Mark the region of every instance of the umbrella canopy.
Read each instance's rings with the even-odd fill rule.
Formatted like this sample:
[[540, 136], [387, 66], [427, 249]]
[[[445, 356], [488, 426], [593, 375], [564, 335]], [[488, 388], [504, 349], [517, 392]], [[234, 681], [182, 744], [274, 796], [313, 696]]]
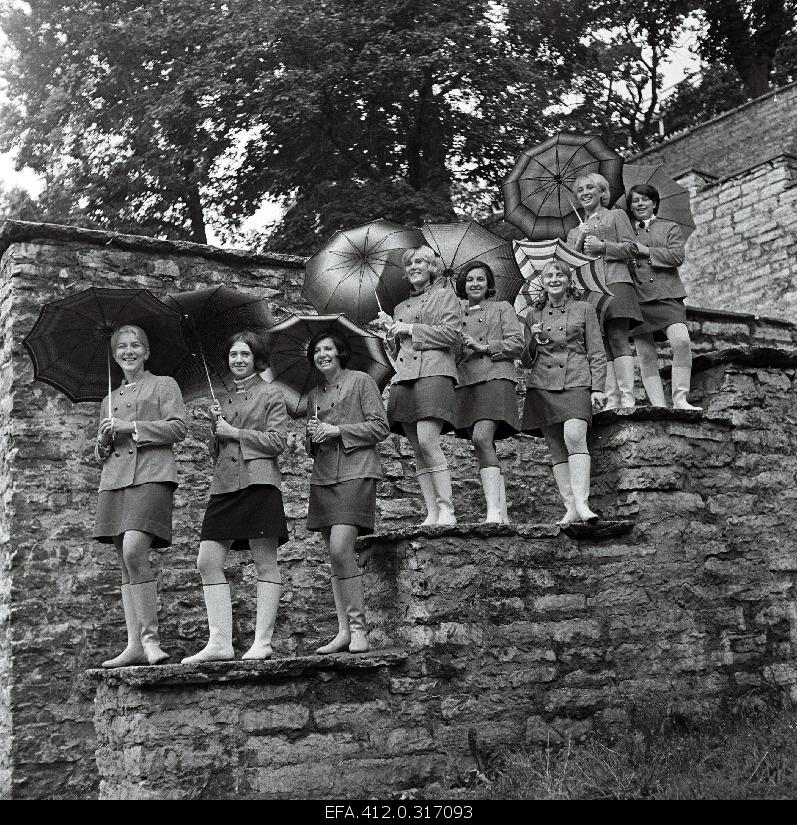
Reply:
[[401, 259], [405, 250], [423, 244], [423, 237], [419, 231], [381, 219], [352, 229], [335, 232], [317, 253], [307, 261], [302, 294], [319, 313], [344, 313], [356, 322], [363, 324], [376, 318], [381, 308], [390, 315], [397, 304], [409, 297], [411, 287], [405, 277]]
[[145, 289], [92, 287], [43, 306], [33, 328], [22, 342], [33, 361], [35, 379], [49, 384], [62, 392], [74, 402], [100, 401], [108, 394], [111, 377], [117, 383], [122, 380], [122, 372], [110, 356], [110, 337], [117, 327], [128, 324], [139, 326], [146, 332], [150, 345], [150, 356], [146, 368], [155, 374], [171, 375], [183, 359], [190, 357], [190, 352], [183, 338], [181, 316]]
[[450, 280], [454, 279], [461, 268], [474, 261], [480, 261], [489, 265], [495, 277], [496, 299], [512, 302], [523, 284], [523, 280], [514, 256], [511, 242], [495, 235], [474, 220], [442, 224], [424, 224], [421, 228], [425, 241], [441, 258], [444, 264], [446, 277]]
[[523, 150], [512, 170], [502, 182], [505, 205], [504, 218], [522, 229], [530, 240], [540, 240], [566, 236], [568, 231], [581, 223], [576, 208], [577, 202], [573, 186], [579, 175], [598, 172], [608, 180], [610, 188], [610, 203], [614, 203], [623, 191], [623, 159], [598, 136], [561, 132], [541, 144]]
[[192, 355], [183, 361], [172, 374], [178, 382], [186, 400], [192, 400], [210, 395], [215, 397], [215, 391], [229, 391], [231, 387], [225, 347], [226, 341], [235, 333], [248, 330], [262, 336], [265, 331], [274, 324], [274, 317], [266, 300], [247, 293], [240, 292], [228, 286], [221, 286], [167, 295], [164, 302], [178, 312], [184, 319], [184, 335], [191, 348]]
[[659, 217], [678, 224], [685, 239], [695, 230], [695, 224], [692, 216], [689, 191], [674, 180], [664, 171], [664, 165], [627, 164], [623, 168], [623, 180], [625, 190], [613, 207], [625, 210], [627, 193], [633, 185], [648, 184], [656, 188], [661, 198], [658, 213]]
[[269, 350], [273, 382], [283, 390], [289, 415], [293, 418], [300, 418], [306, 415], [309, 391], [319, 382], [319, 374], [306, 357], [307, 346], [314, 335], [324, 330], [335, 330], [348, 340], [352, 354], [347, 368], [369, 373], [382, 391], [395, 372], [387, 356], [382, 339], [364, 329], [342, 314], [331, 315], [292, 315], [267, 331], [266, 339]]
[[543, 288], [539, 276], [544, 265], [552, 260], [561, 260], [569, 267], [579, 288], [584, 291], [584, 299], [595, 307], [599, 320], [603, 324], [605, 313], [613, 297], [605, 282], [605, 262], [601, 259], [592, 258], [571, 248], [558, 238], [550, 241], [530, 242], [513, 242], [516, 259], [525, 281], [514, 303], [516, 313], [523, 318], [530, 307], [541, 295]]

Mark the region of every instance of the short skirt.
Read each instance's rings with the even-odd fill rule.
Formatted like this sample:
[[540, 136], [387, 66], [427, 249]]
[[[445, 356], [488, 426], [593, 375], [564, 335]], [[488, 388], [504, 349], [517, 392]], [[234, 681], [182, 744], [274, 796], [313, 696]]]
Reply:
[[541, 428], [564, 422], [570, 419], [584, 419], [590, 427], [592, 420], [591, 389], [587, 387], [577, 387], [560, 390], [550, 390], [531, 388], [527, 389], [522, 421], [522, 432], [538, 437], [542, 436]]
[[120, 536], [129, 530], [141, 531], [153, 535], [152, 548], [168, 547], [172, 541], [172, 525], [173, 499], [175, 484], [167, 483], [149, 482], [114, 490], [99, 491], [93, 537], [102, 543], [113, 543], [115, 537]]
[[279, 546], [288, 541], [288, 529], [280, 490], [273, 485], [255, 484], [234, 492], [211, 495], [202, 523], [200, 540], [211, 540], [221, 542], [232, 540], [231, 549], [250, 549], [249, 539], [277, 538]]
[[338, 524], [357, 525], [359, 535], [373, 533], [375, 524], [376, 478], [358, 478], [329, 485], [310, 485], [310, 492], [306, 527], [310, 531], [318, 531]]
[[455, 386], [453, 378], [446, 376], [431, 376], [408, 382], [395, 383], [391, 387], [387, 407], [387, 416], [391, 431], [400, 435], [404, 434], [403, 423], [414, 423], [426, 419], [438, 419], [444, 422], [443, 432], [454, 430], [456, 414]]
[[629, 283], [614, 283], [607, 287], [614, 297], [609, 303], [604, 316], [604, 322], [615, 319], [629, 319], [631, 328], [643, 322], [641, 306], [638, 301], [636, 291], [633, 285]]
[[629, 334], [633, 336], [653, 334], [655, 340], [666, 340], [665, 331], [670, 325], [680, 323], [687, 325], [686, 312], [683, 298], [670, 298], [641, 303], [640, 306], [644, 320], [642, 324], [633, 328]]
[[458, 387], [455, 392], [456, 404], [456, 423], [455, 436], [463, 438], [471, 439], [474, 424], [480, 420], [490, 420], [499, 423], [494, 438], [498, 440], [514, 436], [520, 429], [520, 422], [515, 384], [508, 379], [492, 379], [476, 384]]

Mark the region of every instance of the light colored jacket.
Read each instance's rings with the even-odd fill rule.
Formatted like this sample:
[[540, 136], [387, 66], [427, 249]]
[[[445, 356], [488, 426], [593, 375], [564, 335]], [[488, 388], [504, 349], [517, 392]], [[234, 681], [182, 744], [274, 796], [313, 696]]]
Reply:
[[311, 484], [324, 486], [359, 478], [383, 478], [376, 444], [388, 437], [390, 433], [381, 394], [375, 381], [366, 372], [344, 369], [334, 385], [324, 383], [310, 391], [308, 403], [308, 416], [318, 409], [317, 417], [321, 422], [339, 427], [340, 437], [321, 444], [313, 444], [308, 437], [305, 442], [306, 451], [314, 457], [314, 465], [310, 480]]
[[517, 384], [519, 378], [514, 359], [519, 358], [524, 346], [523, 328], [512, 306], [508, 302], [489, 299], [476, 307], [470, 306], [467, 300], [461, 300], [462, 332], [489, 346], [489, 353], [478, 353], [466, 346], [461, 338], [457, 358], [459, 386], [467, 386], [495, 379], [507, 379]]
[[266, 383], [256, 374], [250, 380], [236, 383], [244, 391], [230, 393], [219, 397], [223, 415], [229, 424], [239, 429], [239, 440], [213, 438], [211, 446], [215, 461], [215, 468], [210, 490], [211, 495], [229, 493], [257, 484], [271, 485], [279, 489], [281, 485], [281, 476], [277, 458], [284, 450], [287, 444], [288, 418], [283, 394], [276, 386]]
[[115, 434], [108, 454], [104, 457], [95, 444], [95, 456], [102, 464], [99, 491], [113, 490], [152, 482], [177, 484], [177, 471], [172, 445], [185, 439], [187, 431], [186, 411], [181, 392], [175, 380], [167, 376], [156, 376], [146, 370], [134, 385], [124, 383], [102, 401], [100, 419], [110, 417], [135, 422], [139, 440], [134, 439], [132, 434]]
[[[586, 302], [568, 299], [562, 307], [552, 307], [547, 303], [542, 309], [530, 308], [525, 318], [526, 346], [521, 355], [521, 363], [531, 371], [527, 378], [527, 386], [539, 389], [554, 390], [578, 387], [588, 387], [593, 391], [604, 391], [606, 378], [606, 359], [597, 315], [592, 305]], [[543, 323], [543, 329], [538, 338], [546, 343], [537, 343], [531, 332], [532, 324]]]
[[666, 298], [682, 298], [686, 296], [686, 290], [677, 269], [685, 261], [685, 243], [680, 229], [676, 223], [656, 218], [646, 224], [645, 228], [640, 228], [638, 221], [634, 221], [633, 228], [636, 242], [649, 247], [649, 254], [644, 256], [635, 256], [635, 266], [631, 269], [639, 303], [643, 303]]
[[385, 342], [395, 362], [396, 374], [393, 379], [393, 383], [413, 381], [419, 378], [435, 376], [448, 376], [456, 380], [455, 352], [461, 328], [460, 305], [454, 290], [440, 277], [419, 293], [400, 303], [394, 310], [394, 320], [412, 324], [412, 336], [400, 338], [400, 348], [392, 337], [388, 337]]
[[635, 237], [628, 215], [623, 210], [600, 207], [586, 223], [569, 231], [567, 237], [567, 244], [578, 251], [584, 253], [584, 238], [588, 235], [593, 235], [606, 243], [606, 250], [599, 256], [605, 263], [605, 281], [607, 285], [618, 283], [633, 283], [628, 264], [632, 257], [628, 245]]

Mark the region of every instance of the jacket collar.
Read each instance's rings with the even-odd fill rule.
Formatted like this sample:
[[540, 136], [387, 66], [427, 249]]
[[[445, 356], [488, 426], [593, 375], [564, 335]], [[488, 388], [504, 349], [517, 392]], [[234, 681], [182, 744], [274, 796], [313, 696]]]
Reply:
[[[132, 384], [137, 387], [142, 387], [148, 383], [153, 376], [149, 371], [145, 369], [140, 377], [134, 382]], [[129, 386], [124, 376], [123, 376], [122, 380], [117, 389], [122, 390]]]
[[426, 293], [427, 293], [438, 286], [443, 276], [439, 274], [435, 281], [429, 283], [427, 286], [422, 289], [417, 291], [413, 289], [411, 290], [410, 295], [412, 297], [417, 297]]

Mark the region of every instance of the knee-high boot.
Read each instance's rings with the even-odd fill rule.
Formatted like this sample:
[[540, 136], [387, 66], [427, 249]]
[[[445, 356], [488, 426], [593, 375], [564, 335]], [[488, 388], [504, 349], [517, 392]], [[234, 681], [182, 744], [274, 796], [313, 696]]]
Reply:
[[339, 585], [345, 606], [347, 615], [350, 635], [349, 652], [354, 653], [367, 652], [370, 648], [366, 625], [364, 606], [364, 595], [362, 581], [362, 573], [352, 577], [338, 579]]
[[641, 379], [651, 405], [655, 407], [666, 407], [666, 402], [660, 374], [657, 372], [650, 374], [641, 373]]
[[617, 409], [620, 405], [620, 397], [616, 379], [614, 361], [610, 360], [607, 363], [607, 370], [605, 388], [606, 401], [603, 410]]
[[509, 525], [510, 521], [508, 514], [508, 509], [506, 495], [505, 476], [501, 471], [499, 488], [500, 492], [500, 508], [501, 522]]
[[570, 469], [568, 462], [564, 462], [553, 465], [553, 474], [556, 482], [563, 502], [566, 508], [565, 516], [557, 523], [561, 525], [578, 522], [581, 519], [576, 511], [573, 491], [571, 486]]
[[122, 584], [121, 589], [121, 596], [127, 632], [127, 646], [119, 655], [102, 663], [102, 668], [112, 668], [148, 664], [141, 642], [140, 630], [133, 603], [129, 584]]
[[672, 371], [672, 381], [671, 379], [673, 409], [690, 410], [695, 410], [699, 411], [704, 408], [694, 406], [689, 403], [687, 399], [691, 382], [691, 365], [687, 366], [677, 365], [673, 362]]
[[437, 524], [438, 514], [438, 508], [435, 491], [430, 469], [422, 469], [417, 471], [416, 475], [422, 494], [427, 512], [427, 518], [422, 522], [422, 526], [429, 526]]
[[439, 526], [451, 526], [456, 525], [457, 521], [454, 510], [452, 499], [452, 488], [450, 471], [448, 465], [441, 465], [430, 469], [430, 475], [433, 482], [438, 512], [438, 518], [436, 524]]
[[487, 507], [486, 517], [483, 523], [502, 523], [501, 510], [501, 473], [499, 467], [486, 467], [479, 470]]
[[157, 611], [157, 582], [153, 580], [146, 582], [128, 585], [140, 631], [141, 643], [149, 665], [159, 664], [170, 657], [160, 646]]
[[281, 583], [264, 580], [257, 580], [257, 604], [254, 642], [250, 649], [243, 655], [242, 659], [264, 660], [270, 658], [273, 652], [271, 643], [277, 615], [281, 590]]
[[338, 624], [338, 632], [335, 638], [325, 645], [318, 648], [315, 652], [319, 654], [328, 654], [340, 652], [348, 649], [349, 644], [351, 640], [349, 628], [349, 622], [346, 608], [338, 580], [335, 576], [332, 576], [331, 581], [337, 616]]
[[600, 517], [591, 510], [588, 502], [591, 480], [590, 476], [591, 468], [591, 455], [584, 453], [576, 453], [570, 455], [568, 460], [570, 475], [571, 488], [573, 493], [575, 510], [582, 521], [589, 523], [596, 523]]
[[614, 359], [614, 369], [616, 378], [616, 382], [620, 396], [620, 406], [626, 408], [633, 408], [636, 404], [634, 392], [634, 358], [630, 355], [618, 357]]
[[183, 658], [181, 664], [194, 664], [206, 661], [229, 661], [234, 659], [234, 652], [232, 642], [232, 611], [230, 585], [226, 582], [203, 586], [203, 593], [206, 607], [209, 631], [209, 637], [206, 646], [196, 654]]

